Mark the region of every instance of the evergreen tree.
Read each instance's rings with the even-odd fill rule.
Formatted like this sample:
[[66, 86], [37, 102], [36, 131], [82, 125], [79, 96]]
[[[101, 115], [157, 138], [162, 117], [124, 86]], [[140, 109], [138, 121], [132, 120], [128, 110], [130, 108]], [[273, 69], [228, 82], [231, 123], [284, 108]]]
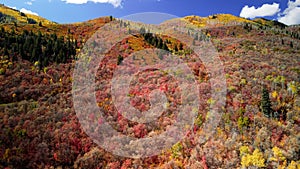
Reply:
[[[38, 60], [40, 68], [47, 66], [53, 62], [60, 63], [65, 63], [71, 59], [75, 58], [77, 46], [77, 41], [72, 39], [69, 35], [66, 40], [63, 36], [58, 38], [56, 34], [48, 35], [44, 35], [39, 31], [35, 33], [31, 31], [23, 30], [23, 33], [17, 34], [14, 29], [7, 31], [2, 27], [0, 30], [0, 40], [1, 38], [0, 45], [0, 55], [8, 56], [15, 60], [19, 57], [25, 60], [28, 60], [34, 63]], [[71, 33], [69, 29], [69, 34]]]
[[176, 52], [178, 52], [178, 48], [177, 45], [175, 45], [174, 50]]
[[1, 27], [1, 29], [0, 33], [1, 37], [3, 36], [5, 32], [4, 27]]
[[142, 34], [146, 33], [146, 31], [144, 27], [141, 27], [140, 30], [140, 34]]
[[35, 48], [33, 48], [30, 61], [33, 62], [36, 60], [37, 56], [37, 49]]
[[290, 47], [293, 48], [293, 42], [291, 40], [290, 45]]
[[162, 39], [159, 38], [157, 46], [157, 48], [162, 49], [163, 49], [163, 43]]
[[117, 61], [117, 65], [120, 65], [122, 62], [124, 58], [120, 55], [119, 55], [117, 59], [119, 59]]
[[269, 96], [269, 92], [264, 85], [262, 92], [262, 94], [261, 107], [262, 111], [266, 117], [271, 117], [272, 115], [271, 102]]
[[199, 36], [197, 32], [194, 36], [194, 40], [199, 40]]
[[162, 49], [168, 51], [169, 51], [169, 49], [167, 45], [165, 44], [167, 43], [163, 43], [161, 50]]
[[8, 56], [9, 54], [8, 50], [7, 49], [6, 47], [4, 50], [4, 56]]
[[181, 42], [179, 45], [179, 50], [183, 50], [183, 44]]

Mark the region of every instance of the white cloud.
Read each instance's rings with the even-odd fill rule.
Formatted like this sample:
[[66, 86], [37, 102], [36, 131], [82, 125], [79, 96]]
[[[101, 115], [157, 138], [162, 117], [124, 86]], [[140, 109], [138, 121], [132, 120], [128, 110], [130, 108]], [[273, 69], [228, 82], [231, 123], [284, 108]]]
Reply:
[[30, 5], [32, 5], [32, 2], [30, 1], [26, 2], [25, 3], [25, 4]]
[[252, 19], [258, 17], [272, 16], [280, 12], [279, 4], [278, 3], [275, 3], [271, 4], [265, 4], [260, 7], [256, 8], [254, 6], [250, 7], [247, 5], [243, 7], [240, 13], [240, 16], [245, 18], [249, 18]]
[[24, 8], [21, 8], [20, 11], [21, 12], [25, 13], [39, 16], [37, 13], [31, 11]]
[[[39, 16], [38, 13], [34, 12], [24, 8], [22, 8], [18, 11], [25, 13], [34, 15]], [[16, 7], [6, 6], [12, 9], [18, 10], [18, 8]], [[31, 0], [32, 2], [35, 0]]]
[[6, 6], [8, 7], [12, 9], [18, 10], [17, 9], [16, 7]]
[[300, 24], [300, 0], [295, 0], [297, 1], [290, 1], [288, 2], [288, 6], [284, 11], [278, 18], [278, 21], [288, 25]]
[[80, 4], [84, 4], [88, 2], [101, 3], [109, 3], [113, 5], [115, 7], [121, 7], [122, 5], [122, 0], [61, 0], [64, 1], [67, 3]]

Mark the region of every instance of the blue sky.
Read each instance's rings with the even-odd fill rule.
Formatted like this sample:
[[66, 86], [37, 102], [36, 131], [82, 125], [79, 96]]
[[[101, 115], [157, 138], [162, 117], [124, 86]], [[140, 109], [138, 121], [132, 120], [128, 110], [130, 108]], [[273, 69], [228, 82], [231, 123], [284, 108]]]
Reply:
[[180, 17], [190, 15], [209, 16], [207, 15], [222, 13], [227, 13], [247, 18], [264, 17], [268, 19], [275, 19], [290, 25], [293, 24], [300, 24], [300, 0], [286, 1], [288, 0], [210, 0], [1, 0], [7, 6], [13, 7], [23, 11], [26, 13], [34, 12], [40, 16], [59, 23], [69, 23], [87, 20], [103, 16], [111, 15], [117, 18], [136, 13], [145, 12], [160, 12], [175, 15]]

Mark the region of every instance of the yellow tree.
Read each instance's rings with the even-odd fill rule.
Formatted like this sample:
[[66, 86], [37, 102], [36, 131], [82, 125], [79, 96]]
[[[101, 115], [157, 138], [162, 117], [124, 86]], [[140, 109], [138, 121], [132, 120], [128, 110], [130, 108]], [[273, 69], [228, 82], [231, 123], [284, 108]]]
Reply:
[[263, 156], [263, 153], [261, 152], [257, 149], [255, 149], [252, 155], [250, 154], [246, 154], [242, 156], [241, 163], [242, 167], [245, 168], [250, 166], [261, 167], [265, 167], [265, 160]]

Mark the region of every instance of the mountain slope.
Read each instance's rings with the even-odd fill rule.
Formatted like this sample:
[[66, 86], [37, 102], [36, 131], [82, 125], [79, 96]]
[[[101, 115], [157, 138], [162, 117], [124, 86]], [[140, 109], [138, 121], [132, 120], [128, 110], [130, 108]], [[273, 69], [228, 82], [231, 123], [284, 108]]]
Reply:
[[220, 14], [216, 15], [212, 15], [207, 17], [191, 16], [187, 16], [182, 19], [185, 20], [197, 26], [202, 27], [219, 26], [229, 25], [245, 23], [254, 23], [253, 21], [238, 17], [228, 14]]
[[[180, 104], [180, 91], [175, 80], [159, 71], [137, 73], [131, 82], [129, 96], [131, 105], [143, 111], [150, 107], [149, 90], [158, 89], [166, 93], [169, 103], [169, 109], [156, 121], [150, 124], [138, 124], [123, 117], [115, 108], [110, 91], [114, 72], [122, 62], [131, 57], [140, 64], [156, 61], [157, 57], [144, 55], [140, 58], [132, 54], [141, 50], [158, 48], [167, 50], [181, 58], [191, 69], [199, 86], [200, 100], [198, 113], [192, 128], [180, 142], [156, 156], [140, 159], [134, 159], [117, 156], [102, 149], [87, 135], [80, 124], [74, 108], [72, 93], [73, 76], [76, 58], [61, 62], [53, 60], [42, 68], [39, 67], [39, 62], [31, 61], [30, 58], [56, 58], [58, 53], [66, 52], [68, 45], [78, 40], [77, 54], [86, 42], [100, 27], [114, 19], [104, 17], [84, 22], [71, 24], [54, 24], [42, 25], [25, 23], [25, 18], [21, 18], [19, 23], [15, 24], [8, 22], [0, 25], [4, 29], [4, 33], [0, 31], [0, 44], [9, 42], [10, 46], [6, 44], [0, 47], [0, 108], [0, 168], [124, 168], [265, 168], [299, 168], [300, 164], [299, 148], [300, 118], [300, 52], [299, 27], [284, 27], [263, 19], [249, 20], [225, 14], [207, 17], [191, 16], [164, 22], [166, 27], [169, 23], [185, 22], [187, 30], [197, 27], [201, 28], [198, 32], [186, 31], [199, 41], [209, 40], [214, 46], [223, 65], [226, 83], [226, 106], [222, 109], [221, 120], [209, 139], [204, 142], [198, 139], [207, 136], [203, 127], [210, 117], [209, 106], [215, 104], [211, 92], [211, 78], [206, 66], [188, 47], [177, 39], [159, 34], [152, 35], [145, 33], [146, 28], [140, 32], [132, 32], [133, 36], [116, 43], [101, 62], [95, 76], [97, 105], [105, 112], [105, 119], [120, 133], [139, 138], [158, 135], [176, 122], [174, 112]], [[140, 24], [116, 20], [122, 30], [131, 31], [128, 26]], [[96, 113], [87, 115], [88, 120], [101, 125], [103, 121]], [[261, 104], [262, 100], [271, 104], [266, 112]], [[101, 42], [94, 36], [93, 46]], [[35, 46], [39, 52], [31, 52]], [[107, 145], [115, 148], [119, 145]]]
[[41, 23], [42, 25], [46, 25], [55, 24], [55, 23], [43, 18], [42, 17], [30, 14], [26, 14], [19, 11], [5, 6], [0, 4], [0, 23], [11, 23], [28, 24], [37, 24]]

